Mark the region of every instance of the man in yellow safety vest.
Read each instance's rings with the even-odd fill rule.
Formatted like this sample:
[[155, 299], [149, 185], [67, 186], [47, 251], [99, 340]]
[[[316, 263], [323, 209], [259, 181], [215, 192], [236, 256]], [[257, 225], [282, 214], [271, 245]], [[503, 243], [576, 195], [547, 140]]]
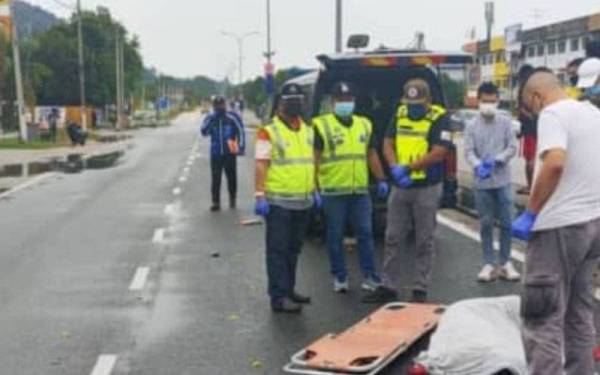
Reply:
[[257, 131], [256, 154], [256, 174], [255, 178], [256, 198], [255, 213], [265, 218], [266, 224], [266, 252], [269, 295], [271, 299], [271, 308], [275, 312], [299, 313], [302, 309], [302, 304], [310, 303], [310, 298], [300, 295], [295, 289], [298, 258], [301, 249], [309, 218], [309, 211], [315, 202], [320, 202], [320, 197], [315, 193], [314, 168], [314, 132], [312, 127], [306, 125], [302, 117], [305, 96], [300, 86], [295, 84], [286, 84], [280, 92], [277, 115], [273, 118], [271, 123], [263, 126]]
[[374, 176], [378, 180], [377, 191], [380, 198], [387, 198], [389, 190], [377, 151], [372, 123], [369, 119], [354, 114], [355, 110], [355, 94], [351, 84], [344, 82], [334, 84], [330, 92], [331, 98], [332, 112], [313, 119], [315, 130], [315, 156], [317, 168], [317, 180], [320, 192], [323, 197], [323, 206], [326, 219], [326, 234], [334, 291], [338, 293], [346, 293], [349, 287], [343, 240], [346, 223], [349, 222], [358, 242], [359, 262], [363, 277], [362, 290], [373, 291], [382, 284], [376, 269], [374, 258], [374, 244], [372, 226], [372, 204], [369, 192], [369, 167]]
[[388, 130], [384, 144], [384, 152], [394, 184], [388, 204], [388, 211], [383, 272], [383, 286], [364, 298], [365, 303], [381, 303], [398, 299], [396, 277], [399, 272], [399, 260], [401, 252], [408, 247], [409, 234], [414, 230], [416, 242], [416, 276], [412, 291], [412, 301], [419, 303], [425, 302], [427, 298], [427, 290], [431, 277], [435, 253], [434, 244], [434, 234], [436, 226], [436, 216], [441, 195], [444, 170], [444, 160], [451, 145], [451, 134], [448, 128], [448, 117], [445, 109], [438, 105], [432, 104], [432, 97], [429, 84], [424, 79], [411, 79], [405, 84], [402, 102]]

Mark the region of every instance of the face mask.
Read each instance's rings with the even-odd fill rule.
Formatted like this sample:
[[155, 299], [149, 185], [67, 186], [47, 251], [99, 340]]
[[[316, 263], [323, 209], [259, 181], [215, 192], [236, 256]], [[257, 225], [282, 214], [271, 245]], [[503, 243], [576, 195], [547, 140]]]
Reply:
[[336, 102], [334, 107], [334, 111], [336, 115], [343, 118], [347, 118], [353, 115], [355, 108], [355, 103], [353, 102]]
[[411, 120], [416, 121], [423, 119], [427, 114], [427, 108], [425, 105], [421, 104], [409, 104], [408, 107], [408, 116]]
[[298, 101], [290, 101], [285, 104], [284, 109], [285, 114], [290, 117], [297, 117], [302, 115], [303, 113], [303, 107], [302, 102]]
[[498, 107], [498, 103], [480, 103], [479, 108], [481, 115], [487, 118], [492, 118], [496, 115]]
[[569, 78], [570, 82], [573, 87], [576, 87], [578, 82], [578, 76], [573, 76]]

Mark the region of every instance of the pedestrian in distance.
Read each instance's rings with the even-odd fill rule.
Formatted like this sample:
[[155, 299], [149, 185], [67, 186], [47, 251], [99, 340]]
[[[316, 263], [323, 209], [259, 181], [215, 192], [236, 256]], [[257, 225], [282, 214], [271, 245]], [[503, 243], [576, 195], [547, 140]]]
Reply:
[[277, 113], [270, 123], [259, 128], [256, 141], [255, 213], [265, 218], [266, 228], [266, 256], [268, 283], [268, 291], [271, 301], [271, 307], [274, 312], [293, 313], [301, 312], [303, 304], [309, 304], [311, 299], [296, 292], [296, 273], [299, 256], [307, 229], [310, 211], [314, 204], [320, 207], [322, 200], [320, 196], [315, 190], [314, 134], [313, 128], [307, 125], [302, 117], [305, 100], [305, 95], [298, 84], [288, 84], [283, 86], [277, 102]]
[[394, 186], [388, 203], [388, 212], [385, 245], [382, 285], [362, 300], [367, 303], [383, 303], [398, 300], [396, 276], [400, 273], [400, 255], [407, 251], [409, 236], [414, 230], [416, 241], [415, 280], [412, 289], [411, 302], [425, 302], [427, 298], [427, 290], [431, 279], [435, 255], [434, 238], [436, 226], [436, 216], [440, 202], [445, 159], [451, 146], [451, 134], [449, 130], [449, 119], [446, 109], [439, 105], [433, 103], [429, 84], [424, 79], [411, 79], [405, 84], [402, 102], [388, 129], [384, 143], [384, 154], [389, 167]]
[[523, 320], [523, 335], [527, 359], [533, 375], [594, 375], [593, 349], [595, 344], [593, 316], [593, 273], [597, 268], [600, 255], [600, 170], [594, 164], [598, 149], [597, 143], [600, 138], [600, 110], [587, 101], [581, 102], [569, 98], [556, 76], [549, 70], [541, 68], [534, 71], [520, 89], [520, 100], [530, 113], [539, 115], [538, 158], [540, 162], [527, 208], [512, 225], [513, 235], [527, 242], [521, 312]]
[[[498, 276], [508, 281], [518, 281], [521, 277], [510, 260], [512, 236], [511, 237], [512, 209], [513, 205], [510, 162], [517, 152], [517, 141], [512, 126], [510, 118], [498, 113], [499, 95], [498, 87], [492, 83], [483, 83], [478, 90], [479, 110], [480, 114], [466, 127], [464, 139], [465, 143], [465, 158], [474, 171], [474, 189], [476, 206], [479, 214], [481, 239], [484, 258], [484, 265], [478, 276], [478, 280], [482, 282], [491, 282]], [[497, 220], [500, 226], [500, 249], [499, 260], [495, 255], [493, 245], [494, 226]]]
[[352, 85], [346, 82], [338, 82], [330, 89], [332, 112], [313, 119], [315, 131], [315, 154], [318, 188], [323, 198], [323, 206], [326, 219], [326, 237], [334, 291], [338, 293], [348, 292], [349, 286], [343, 241], [346, 223], [349, 222], [358, 243], [359, 262], [363, 278], [361, 289], [368, 291], [373, 291], [382, 284], [375, 266], [375, 250], [372, 226], [372, 202], [369, 192], [370, 170], [377, 182], [377, 195], [383, 199], [387, 198], [389, 187], [377, 152], [372, 122], [368, 119], [355, 114], [355, 93]]
[[[526, 186], [517, 190], [517, 193], [521, 195], [526, 195], [530, 194], [535, 168], [535, 162], [537, 143], [537, 116], [530, 114], [523, 107], [519, 106], [519, 121], [521, 124], [521, 128], [519, 133], [519, 137], [521, 141], [521, 152], [522, 156], [525, 161], [525, 168]], [[534, 69], [532, 65], [525, 65], [519, 70], [518, 79], [520, 83], [529, 76]]]
[[56, 143], [57, 139], [57, 136], [58, 122], [60, 118], [59, 110], [57, 108], [53, 108], [52, 107], [51, 112], [48, 116], [48, 121], [50, 137], [51, 142]]
[[241, 118], [236, 114], [227, 111], [227, 104], [225, 98], [221, 96], [218, 96], [213, 99], [213, 111], [205, 117], [200, 132], [203, 137], [211, 137], [210, 156], [211, 154], [210, 162], [212, 179], [211, 190], [212, 203], [210, 210], [214, 212], [221, 210], [221, 185], [223, 172], [226, 174], [228, 188], [230, 208], [236, 209], [237, 187], [237, 158], [245, 153], [245, 138], [244, 125]]

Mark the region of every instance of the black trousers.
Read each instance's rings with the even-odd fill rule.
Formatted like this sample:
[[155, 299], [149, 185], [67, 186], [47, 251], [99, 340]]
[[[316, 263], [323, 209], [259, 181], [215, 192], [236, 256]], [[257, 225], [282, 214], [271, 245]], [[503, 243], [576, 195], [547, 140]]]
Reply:
[[237, 193], [237, 156], [233, 155], [213, 155], [211, 159], [212, 185], [211, 189], [212, 195], [212, 202], [215, 204], [220, 204], [220, 197], [222, 177], [223, 171], [224, 171], [226, 175], [230, 200], [235, 200]]

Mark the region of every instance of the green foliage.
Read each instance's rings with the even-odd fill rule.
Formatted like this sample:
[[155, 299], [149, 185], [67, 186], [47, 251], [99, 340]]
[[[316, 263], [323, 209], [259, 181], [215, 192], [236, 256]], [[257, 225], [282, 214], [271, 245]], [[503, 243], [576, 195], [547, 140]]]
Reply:
[[[124, 47], [125, 71], [125, 86], [127, 92], [135, 91], [140, 82], [143, 66], [136, 38], [129, 38], [126, 29], [112, 18], [108, 9], [99, 7], [96, 12], [83, 12], [83, 23], [84, 55], [86, 79], [86, 100], [89, 105], [100, 106], [115, 102], [116, 90], [116, 74], [115, 70], [116, 58], [115, 48], [117, 34], [126, 41]], [[52, 27], [46, 32], [35, 36], [31, 54], [35, 69], [31, 83], [39, 105], [77, 105], [81, 102], [79, 96], [77, 20], [74, 16], [69, 22], [65, 22]]]

